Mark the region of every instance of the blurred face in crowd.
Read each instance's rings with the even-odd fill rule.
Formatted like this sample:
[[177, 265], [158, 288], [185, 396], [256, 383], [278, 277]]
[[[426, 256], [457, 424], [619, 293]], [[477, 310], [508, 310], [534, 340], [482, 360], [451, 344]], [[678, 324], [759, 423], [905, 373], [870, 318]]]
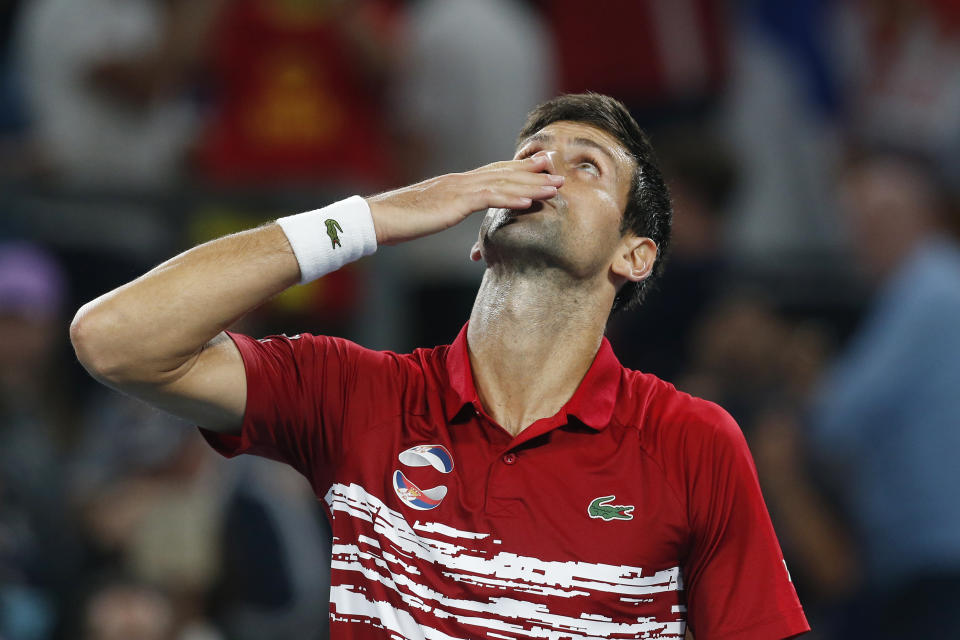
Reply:
[[137, 586], [117, 585], [107, 587], [93, 597], [87, 607], [86, 618], [87, 640], [171, 640], [173, 617], [170, 603], [160, 594]]
[[55, 317], [45, 314], [30, 315], [18, 312], [0, 310], [0, 387], [13, 389], [36, 385], [38, 380], [44, 373], [49, 364], [61, 333], [60, 325]]
[[[593, 126], [560, 120], [550, 124], [522, 142], [515, 155], [515, 160], [540, 155], [548, 157], [548, 172], [564, 176], [565, 182], [553, 199], [535, 202], [526, 210], [489, 209], [481, 226], [479, 244], [473, 251], [479, 251], [489, 264], [507, 262], [522, 268], [557, 268], [578, 279], [588, 279], [607, 271], [626, 237], [620, 232], [635, 162], [612, 135]], [[656, 249], [652, 241], [647, 241], [654, 256]]]
[[56, 260], [42, 248], [21, 242], [0, 242], [0, 391], [15, 401], [31, 397], [39, 392], [41, 379], [48, 369], [56, 349], [64, 340], [60, 312], [65, 286], [63, 274]]
[[873, 158], [858, 163], [845, 173], [841, 186], [841, 197], [844, 213], [849, 226], [856, 256], [868, 275], [876, 279], [886, 278], [914, 248], [919, 240], [933, 227], [936, 217], [935, 195], [928, 179], [909, 163], [892, 158]]

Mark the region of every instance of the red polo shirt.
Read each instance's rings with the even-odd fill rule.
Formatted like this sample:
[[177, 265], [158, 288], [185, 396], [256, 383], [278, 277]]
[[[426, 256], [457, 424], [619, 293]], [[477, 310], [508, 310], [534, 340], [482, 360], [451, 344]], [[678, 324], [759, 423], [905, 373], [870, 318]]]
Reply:
[[305, 334], [257, 339], [231, 334], [244, 359], [249, 393], [240, 436], [204, 433], [216, 450], [228, 456], [249, 452], [289, 463], [305, 475], [324, 502], [333, 532], [330, 615], [331, 637], [435, 639], [512, 638], [683, 638], [687, 621], [698, 640], [785, 638], [808, 630], [762, 498], [751, 456], [737, 424], [719, 406], [684, 394], [655, 377], [621, 367], [606, 339], [576, 393], [555, 416], [537, 421], [514, 438], [484, 412], [473, 384], [464, 329], [452, 345], [401, 354], [368, 350], [346, 340]]

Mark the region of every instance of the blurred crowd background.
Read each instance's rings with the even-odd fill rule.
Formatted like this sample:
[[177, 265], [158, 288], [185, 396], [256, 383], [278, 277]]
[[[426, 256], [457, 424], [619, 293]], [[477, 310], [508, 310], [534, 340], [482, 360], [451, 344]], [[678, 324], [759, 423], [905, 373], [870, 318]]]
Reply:
[[[329, 532], [317, 500], [295, 472], [260, 459], [219, 460], [193, 428], [97, 385], [78, 365], [68, 344], [68, 323], [78, 306], [196, 243], [355, 193], [365, 194], [509, 157], [527, 109], [559, 92], [598, 91], [624, 100], [655, 142], [675, 201], [674, 243], [665, 278], [640, 311], [612, 318], [608, 333], [624, 365], [654, 373], [728, 408], [747, 435], [785, 557], [817, 638], [960, 638], [960, 279], [957, 198], [960, 170], [960, 2], [947, 0], [0, 0], [0, 640], [299, 640], [325, 637]], [[482, 267], [467, 260], [479, 218], [439, 235], [379, 253], [308, 286], [293, 288], [244, 320], [241, 330], [257, 335], [306, 331], [344, 336], [371, 347], [401, 350], [450, 342], [468, 316]]]

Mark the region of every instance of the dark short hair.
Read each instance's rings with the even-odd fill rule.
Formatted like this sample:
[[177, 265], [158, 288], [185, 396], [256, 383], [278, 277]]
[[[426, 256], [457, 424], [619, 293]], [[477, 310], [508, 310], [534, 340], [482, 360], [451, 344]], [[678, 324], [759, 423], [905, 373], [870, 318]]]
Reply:
[[621, 225], [621, 233], [632, 232], [639, 237], [648, 237], [656, 243], [658, 249], [657, 258], [651, 275], [644, 282], [626, 282], [617, 293], [611, 311], [630, 309], [641, 302], [663, 270], [671, 233], [672, 209], [669, 194], [652, 147], [646, 135], [620, 101], [605, 95], [589, 93], [561, 95], [539, 105], [530, 112], [518, 138], [518, 144], [553, 122], [566, 121], [586, 124], [597, 128], [613, 136], [635, 161], [636, 167], [632, 177]]

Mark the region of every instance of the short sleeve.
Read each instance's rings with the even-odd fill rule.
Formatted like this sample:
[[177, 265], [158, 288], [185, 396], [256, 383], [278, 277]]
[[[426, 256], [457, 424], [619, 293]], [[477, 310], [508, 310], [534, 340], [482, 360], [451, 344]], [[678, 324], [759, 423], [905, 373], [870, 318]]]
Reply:
[[686, 449], [688, 506], [691, 531], [690, 550], [684, 566], [689, 624], [696, 640], [779, 640], [807, 632], [809, 628], [784, 560], [762, 496], [753, 460], [741, 431], [736, 423], [725, 411], [714, 405], [710, 414], [710, 425], [695, 429], [696, 433], [688, 438]]
[[336, 471], [336, 453], [341, 450], [348, 429], [358, 429], [376, 420], [375, 410], [390, 410], [390, 397], [397, 384], [399, 373], [395, 354], [373, 351], [343, 339], [303, 334], [292, 336], [271, 336], [260, 339], [228, 332], [241, 354], [245, 370], [247, 389], [246, 406], [240, 434], [217, 433], [201, 428], [201, 432], [210, 445], [223, 456], [230, 457], [247, 453], [287, 463], [304, 475], [321, 495], [331, 483]]

